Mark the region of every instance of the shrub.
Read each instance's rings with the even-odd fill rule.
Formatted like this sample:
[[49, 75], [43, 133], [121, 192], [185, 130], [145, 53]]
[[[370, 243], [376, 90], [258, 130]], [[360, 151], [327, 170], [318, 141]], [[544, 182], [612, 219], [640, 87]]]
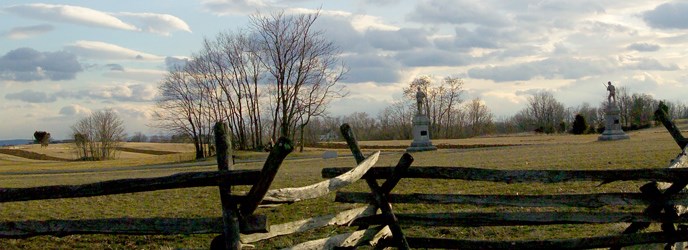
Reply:
[[582, 115], [578, 114], [577, 114], [574, 119], [574, 120], [571, 132], [573, 134], [579, 135], [585, 133], [587, 128], [588, 128], [585, 118]]

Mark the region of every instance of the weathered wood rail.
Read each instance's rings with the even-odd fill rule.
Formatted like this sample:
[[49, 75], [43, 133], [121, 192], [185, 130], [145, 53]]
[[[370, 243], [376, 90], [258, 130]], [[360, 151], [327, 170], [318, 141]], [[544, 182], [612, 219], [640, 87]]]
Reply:
[[[655, 243], [661, 243], [670, 249], [677, 242], [688, 241], [688, 232], [675, 227], [688, 222], [688, 216], [683, 216], [680, 208], [688, 206], [688, 193], [678, 193], [688, 185], [688, 169], [685, 149], [687, 141], [665, 114], [658, 111], [657, 115], [671, 134], [682, 151], [667, 169], [652, 168], [629, 170], [501, 170], [478, 168], [428, 166], [410, 167], [406, 165], [372, 168], [363, 177], [371, 188], [371, 192], [338, 192], [334, 202], [370, 204], [380, 209], [382, 213], [362, 215], [354, 219], [349, 225], [363, 228], [388, 226], [392, 229], [389, 237], [381, 238], [376, 247], [394, 246], [402, 249], [417, 248], [508, 249], [562, 249], [607, 248], [617, 249], [624, 246]], [[515, 183], [544, 183], [551, 184], [582, 181], [606, 183], [618, 181], [649, 181], [636, 193], [623, 192], [611, 193], [520, 195], [444, 194], [425, 193], [399, 194], [391, 193], [393, 187], [402, 178], [414, 178], [497, 182], [510, 184]], [[604, 224], [610, 223], [630, 223], [627, 229], [617, 235], [566, 239], [523, 240], [518, 241], [476, 240], [412, 237], [405, 234], [404, 228], [415, 227], [475, 227]], [[476, 205], [486, 207], [513, 207], [506, 212], [468, 212], [452, 211], [428, 213], [399, 213], [392, 210], [392, 203]], [[593, 209], [610, 206], [647, 206], [643, 211], [623, 212], [594, 211]], [[343, 126], [343, 133], [354, 155], [360, 154], [354, 135]], [[324, 168], [321, 177], [329, 178], [350, 170], [350, 168]], [[653, 223], [661, 224], [662, 232], [639, 232]], [[529, 207], [547, 207], [547, 212], [517, 211]], [[577, 207], [586, 209], [556, 211], [561, 207]], [[376, 187], [377, 180], [387, 180], [382, 187]], [[661, 185], [660, 182], [673, 183]]]

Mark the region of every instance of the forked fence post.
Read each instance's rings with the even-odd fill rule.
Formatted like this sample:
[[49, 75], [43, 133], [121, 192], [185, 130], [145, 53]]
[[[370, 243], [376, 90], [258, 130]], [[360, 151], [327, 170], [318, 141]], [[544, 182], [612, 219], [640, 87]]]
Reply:
[[[240, 234], [240, 229], [237, 203], [231, 199], [231, 185], [225, 181], [221, 181], [219, 187], [221, 202], [223, 222], [223, 235], [216, 237], [211, 245], [211, 248], [218, 248], [221, 246], [212, 246], [216, 244], [221, 244], [226, 249], [241, 249]], [[231, 141], [229, 135], [228, 125], [222, 121], [215, 124], [214, 129], [216, 149], [216, 156], [218, 167], [218, 171], [222, 172], [223, 171], [234, 170], [230, 160], [231, 154]]]
[[688, 145], [688, 139], [684, 138], [680, 131], [677, 127], [668, 117], [668, 116], [665, 111], [660, 108], [658, 108], [655, 112], [654, 114], [656, 118], [660, 120], [665, 127], [674, 139], [680, 148], [683, 150], [685, 149], [686, 145]]
[[[688, 180], [681, 180], [673, 183], [663, 192], [658, 189], [656, 181], [649, 183], [641, 187], [641, 192], [654, 201], [644, 210], [644, 214], [658, 217], [663, 216], [668, 219], [673, 219], [678, 218], [679, 214], [672, 206], [664, 204], [664, 201], [670, 199], [673, 195], [677, 194], [685, 188], [688, 184]], [[665, 111], [659, 108], [654, 113], [655, 117], [661, 121], [664, 126], [684, 153], [688, 144], [688, 139], [685, 138], [677, 127], [668, 117]], [[632, 234], [649, 227], [650, 223], [646, 223], [634, 222], [625, 229], [623, 234]], [[661, 227], [664, 232], [671, 235], [676, 234], [676, 229], [673, 223], [663, 223]], [[675, 244], [672, 242], [668, 242], [666, 247], [670, 248]], [[616, 247], [612, 250], [621, 249]], [[664, 210], [664, 214], [660, 213]]]
[[[392, 174], [393, 178], [383, 184], [384, 189], [379, 185], [375, 178], [365, 178], [366, 182], [371, 190], [375, 200], [376, 205], [382, 212], [383, 216], [387, 217], [387, 222], [392, 234], [395, 246], [401, 249], [410, 249], [408, 242], [400, 226], [397, 218], [393, 212], [387, 197], [387, 193], [396, 185], [401, 177], [400, 173]], [[358, 165], [365, 159], [356, 139], [353, 131], [349, 125], [345, 123], [340, 128], [341, 132], [345, 139]], [[400, 161], [397, 167], [403, 173], [410, 166], [414, 159], [409, 154], [405, 154]]]

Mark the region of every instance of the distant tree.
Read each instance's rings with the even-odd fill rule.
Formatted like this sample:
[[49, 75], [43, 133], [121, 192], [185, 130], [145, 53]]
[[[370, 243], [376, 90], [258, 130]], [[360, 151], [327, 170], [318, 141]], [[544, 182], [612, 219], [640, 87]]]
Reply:
[[631, 127], [640, 128], [646, 127], [650, 126], [652, 121], [654, 120], [653, 115], [654, 111], [657, 109], [658, 103], [653, 97], [647, 94], [634, 93], [631, 97], [631, 104], [630, 113], [631, 123]]
[[366, 112], [355, 112], [351, 114], [346, 116], [342, 120], [343, 123], [348, 123], [353, 129], [358, 139], [363, 140], [370, 140], [377, 139], [376, 136], [378, 135], [379, 127], [377, 121]]
[[585, 119], [586, 123], [592, 125], [597, 126], [597, 125], [602, 123], [603, 121], [604, 113], [604, 109], [600, 110], [602, 111], [601, 117], [598, 112], [598, 108], [590, 105], [590, 104], [586, 102], [575, 108], [572, 108], [571, 113], [574, 117], [572, 122], [575, 122], [575, 116], [577, 115], [581, 115]]
[[147, 136], [141, 132], [137, 132], [128, 139], [129, 142], [148, 142], [148, 136]]
[[576, 114], [573, 124], [571, 132], [572, 134], [581, 135], [579, 134], [584, 134], [588, 128], [588, 126], [587, 124], [584, 116], [580, 114]]
[[521, 124], [519, 126], [528, 130], [533, 130], [546, 133], [553, 133], [558, 131], [558, 124], [566, 118], [566, 111], [562, 103], [556, 100], [552, 92], [544, 91], [539, 91], [528, 98], [528, 105], [516, 115], [516, 119]]
[[47, 147], [49, 144], [51, 135], [50, 134], [50, 133], [43, 131], [35, 131], [34, 136], [35, 142], [41, 144], [41, 147]]
[[397, 100], [391, 105], [382, 110], [378, 115], [378, 119], [380, 127], [380, 139], [393, 140], [400, 140], [411, 139], [412, 133], [412, 118], [416, 109], [410, 106], [409, 103], [401, 100]]
[[90, 116], [80, 119], [72, 128], [73, 134], [77, 150], [77, 154], [81, 159], [96, 160], [102, 160], [113, 159], [118, 152], [119, 147], [126, 137], [123, 120], [111, 109], [94, 112]]
[[466, 104], [465, 107], [466, 111], [465, 112], [467, 117], [466, 122], [470, 132], [470, 136], [476, 136], [494, 132], [493, 116], [489, 109], [482, 102], [479, 98], [475, 98]]

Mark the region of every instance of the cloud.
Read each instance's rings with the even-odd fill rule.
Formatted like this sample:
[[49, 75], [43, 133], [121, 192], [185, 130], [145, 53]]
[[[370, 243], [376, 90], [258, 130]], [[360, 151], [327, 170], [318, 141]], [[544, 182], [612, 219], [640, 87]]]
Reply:
[[358, 2], [365, 4], [377, 6], [386, 6], [393, 5], [397, 4], [401, 2], [401, 0], [359, 0]]
[[350, 67], [350, 70], [342, 81], [346, 83], [375, 82], [381, 84], [398, 82], [401, 78], [401, 65], [391, 58], [372, 54], [354, 54], [343, 57], [342, 59], [345, 64]]
[[9, 7], [4, 8], [5, 11], [22, 16], [41, 20], [50, 21], [70, 23], [95, 27], [109, 28], [132, 31], [136, 31], [139, 29], [133, 25], [126, 23], [110, 14], [92, 9], [78, 6], [35, 3], [35, 4], [14, 5]]
[[661, 47], [661, 46], [657, 44], [643, 43], [634, 43], [627, 46], [627, 49], [632, 50], [643, 52], [649, 52], [658, 51]]
[[185, 67], [188, 62], [189, 64], [189, 59], [187, 58], [169, 57], [169, 56], [165, 58], [165, 63], [167, 71], [171, 71]]
[[650, 26], [654, 28], [663, 29], [688, 29], [688, 3], [675, 1], [662, 4], [658, 6], [654, 9], [643, 13], [643, 20]]
[[433, 49], [427, 49], [425, 50], [416, 50], [399, 52], [395, 57], [398, 60], [405, 66], [412, 67], [442, 66], [461, 66], [469, 64], [469, 62], [475, 62], [475, 60], [470, 60], [470, 56], [462, 54]]
[[106, 64], [105, 67], [107, 67], [109, 70], [114, 71], [124, 71], [124, 67], [122, 65], [118, 64]]
[[5, 98], [9, 100], [18, 100], [30, 103], [51, 103], [56, 101], [57, 99], [55, 95], [50, 96], [45, 93], [31, 90], [23, 90], [25, 91], [5, 95]]
[[157, 82], [161, 80], [167, 72], [167, 71], [151, 69], [144, 69], [126, 68], [122, 67], [122, 70], [114, 69], [104, 73], [104, 76], [113, 78], [133, 80], [139, 82]]
[[77, 104], [73, 104], [62, 107], [59, 112], [60, 115], [69, 116], [73, 116], [89, 114], [93, 111], [85, 107], [81, 106]]
[[414, 12], [407, 15], [406, 19], [412, 21], [423, 23], [437, 23], [460, 24], [472, 24], [486, 26], [503, 26], [509, 23], [507, 18], [500, 12], [491, 6], [486, 1], [454, 0], [425, 0], [421, 1], [417, 1]]
[[0, 57], [0, 79], [19, 81], [23, 82], [45, 80], [51, 80], [55, 81], [75, 79], [77, 73], [83, 71], [82, 67], [77, 60], [75, 55], [69, 52], [64, 51], [52, 52], [40, 52], [30, 48], [20, 48], [11, 51]]
[[625, 57], [620, 57], [620, 60], [624, 66], [625, 69], [631, 70], [654, 71], [674, 71], [680, 69], [678, 65], [674, 64], [665, 65], [656, 59], [650, 58], [644, 58], [632, 57], [629, 56]]
[[271, 9], [272, 3], [267, 3], [261, 0], [206, 0], [201, 2], [205, 10], [219, 15], [224, 15], [237, 14], [244, 15], [247, 13], [252, 13], [258, 10], [262, 10]]
[[493, 66], [475, 67], [468, 70], [468, 74], [471, 78], [492, 80], [496, 82], [517, 81], [527, 81], [535, 78], [554, 79], [574, 79], [611, 72], [615, 67], [611, 62], [604, 60], [583, 59], [575, 58], [566, 57], [562, 58], [550, 58], [534, 61], [501, 66]]
[[5, 37], [16, 40], [20, 39], [24, 39], [40, 35], [54, 30], [54, 26], [46, 24], [42, 24], [44, 25], [24, 26], [20, 27], [16, 27], [12, 29], [8, 32], [3, 35]]
[[134, 60], [157, 61], [161, 61], [165, 59], [164, 57], [138, 51], [108, 43], [96, 41], [88, 41], [80, 40], [74, 44], [65, 47], [65, 49], [81, 57], [108, 60]]
[[190, 26], [186, 22], [179, 18], [175, 16], [167, 14], [149, 13], [141, 13], [122, 12], [114, 15], [132, 19], [141, 24], [138, 26], [143, 28], [141, 30], [149, 32], [168, 36], [174, 31], [183, 31], [191, 33], [192, 32]]
[[427, 38], [428, 32], [422, 29], [403, 28], [395, 31], [387, 30], [380, 30], [370, 29], [365, 32], [365, 37], [373, 47], [385, 50], [406, 50], [416, 48], [420, 48], [428, 46], [430, 43]]
[[128, 84], [126, 85], [119, 85], [106, 87], [99, 90], [91, 91], [89, 92], [89, 96], [93, 98], [104, 99], [110, 99], [119, 101], [132, 102], [144, 102], [153, 101], [155, 97], [156, 93], [156, 89], [154, 86], [145, 84]]

